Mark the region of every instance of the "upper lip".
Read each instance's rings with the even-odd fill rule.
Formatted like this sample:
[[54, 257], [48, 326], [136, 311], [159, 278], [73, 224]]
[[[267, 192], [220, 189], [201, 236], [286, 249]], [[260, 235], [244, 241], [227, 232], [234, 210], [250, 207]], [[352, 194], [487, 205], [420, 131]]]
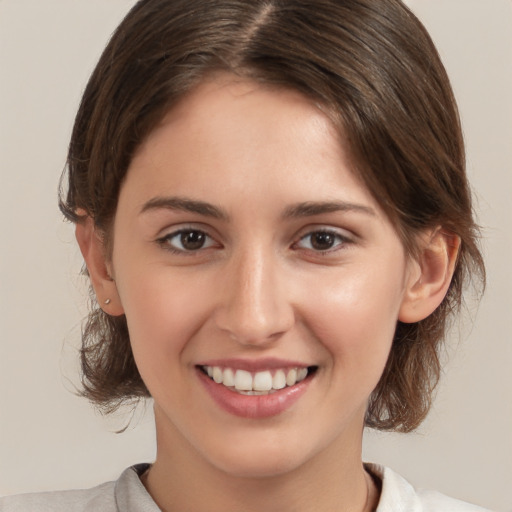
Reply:
[[211, 359], [203, 361], [197, 364], [197, 366], [206, 366], [239, 369], [251, 372], [256, 372], [275, 369], [300, 368], [306, 368], [313, 365], [302, 362], [291, 360], [272, 358], [251, 359], [233, 358], [226, 359]]

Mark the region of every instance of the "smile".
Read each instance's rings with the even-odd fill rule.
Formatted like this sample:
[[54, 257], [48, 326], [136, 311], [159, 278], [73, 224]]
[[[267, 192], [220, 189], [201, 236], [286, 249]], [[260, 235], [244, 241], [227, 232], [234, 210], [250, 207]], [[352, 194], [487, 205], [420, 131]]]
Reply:
[[197, 375], [206, 392], [221, 409], [233, 415], [253, 420], [267, 418], [279, 415], [289, 409], [307, 393], [308, 389], [315, 388], [314, 381], [319, 368], [315, 366], [307, 366], [300, 363], [273, 359], [269, 358], [256, 361], [238, 360], [203, 362], [196, 366]]
[[267, 395], [283, 389], [289, 387], [293, 386], [302, 381], [317, 368], [315, 367], [301, 367], [260, 371], [252, 373], [246, 370], [230, 368], [224, 368], [217, 366], [201, 366], [202, 371], [212, 380], [216, 383], [224, 386], [238, 393], [246, 395]]

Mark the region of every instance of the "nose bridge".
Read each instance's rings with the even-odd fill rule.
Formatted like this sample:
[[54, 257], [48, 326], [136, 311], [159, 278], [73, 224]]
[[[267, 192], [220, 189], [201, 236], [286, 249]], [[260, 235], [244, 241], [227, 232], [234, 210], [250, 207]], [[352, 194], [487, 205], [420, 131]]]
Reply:
[[217, 314], [217, 323], [220, 328], [228, 332], [234, 339], [244, 344], [265, 344], [272, 340], [289, 329], [293, 321], [293, 309], [280, 282], [280, 273], [278, 257], [270, 247], [250, 245], [233, 256], [226, 271], [225, 280], [225, 288]]

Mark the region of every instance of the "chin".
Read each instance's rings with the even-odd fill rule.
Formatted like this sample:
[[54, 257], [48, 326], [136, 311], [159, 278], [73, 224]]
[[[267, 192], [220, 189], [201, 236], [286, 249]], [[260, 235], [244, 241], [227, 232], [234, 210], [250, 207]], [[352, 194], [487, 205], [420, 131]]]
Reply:
[[289, 474], [303, 465], [306, 461], [301, 461], [295, 457], [287, 457], [283, 452], [265, 455], [261, 453], [256, 458], [247, 456], [241, 453], [235, 458], [225, 458], [222, 460], [216, 459], [215, 464], [219, 470], [228, 475], [240, 478], [249, 479], [261, 479], [282, 476]]
[[274, 437], [269, 433], [262, 432], [258, 435], [243, 438], [239, 440], [235, 436], [229, 444], [217, 444], [214, 450], [208, 450], [209, 453], [202, 452], [212, 465], [224, 473], [241, 478], [258, 478], [275, 477], [293, 472], [308, 463], [310, 459], [314, 458], [315, 451], [314, 447], [307, 447], [303, 440], [295, 440], [292, 435], [284, 439], [279, 436]]

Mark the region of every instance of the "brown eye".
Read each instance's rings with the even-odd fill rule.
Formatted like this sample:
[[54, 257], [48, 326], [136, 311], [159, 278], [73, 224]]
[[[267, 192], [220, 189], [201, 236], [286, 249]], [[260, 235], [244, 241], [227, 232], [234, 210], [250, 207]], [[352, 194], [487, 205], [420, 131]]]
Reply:
[[311, 246], [316, 250], [327, 250], [332, 248], [336, 242], [336, 237], [334, 234], [326, 232], [318, 232], [311, 235]]
[[215, 243], [213, 239], [203, 231], [192, 229], [183, 229], [165, 236], [157, 241], [173, 252], [193, 252], [213, 246]]
[[324, 230], [312, 232], [301, 238], [297, 245], [299, 248], [322, 252], [334, 250], [346, 243], [350, 242], [350, 240], [337, 232]]
[[204, 233], [197, 231], [190, 231], [181, 233], [180, 237], [180, 241], [182, 246], [185, 250], [196, 250], [202, 248], [205, 243], [206, 239], [206, 235]]

